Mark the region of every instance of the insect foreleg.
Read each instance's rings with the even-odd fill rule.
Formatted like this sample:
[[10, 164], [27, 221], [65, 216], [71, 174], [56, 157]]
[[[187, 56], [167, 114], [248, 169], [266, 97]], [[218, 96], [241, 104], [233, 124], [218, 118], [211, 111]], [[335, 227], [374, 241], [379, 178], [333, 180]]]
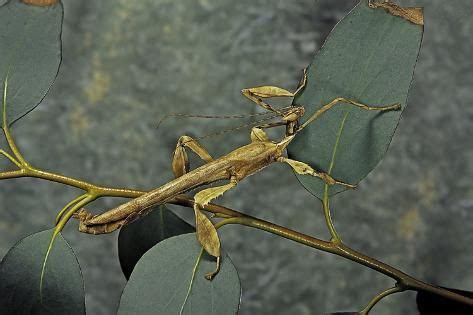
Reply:
[[309, 175], [317, 177], [324, 181], [327, 185], [332, 185], [336, 184], [344, 186], [348, 188], [356, 188], [356, 185], [351, 184], [340, 181], [335, 179], [328, 174], [324, 172], [319, 172], [315, 170], [307, 164], [303, 162], [298, 161], [283, 157], [280, 157], [277, 161], [286, 163], [290, 165], [296, 173], [303, 175]]
[[188, 136], [181, 136], [178, 141], [176, 148], [173, 154], [172, 167], [173, 172], [176, 178], [183, 175], [189, 171], [189, 164], [187, 154], [185, 150], [186, 147], [190, 149], [195, 153], [203, 160], [208, 163], [214, 160], [207, 151], [201, 146], [199, 142]]
[[303, 77], [298, 86], [295, 92], [291, 92], [285, 89], [279, 87], [273, 86], [262, 86], [244, 89], [241, 91], [243, 95], [258, 105], [266, 109], [277, 113], [283, 116], [284, 114], [275, 109], [270, 105], [263, 101], [264, 98], [279, 97], [293, 97], [297, 95], [305, 86], [307, 81], [307, 76], [305, 68]]
[[212, 200], [220, 196], [227, 191], [237, 185], [236, 179], [232, 178], [229, 184], [205, 189], [197, 193], [194, 197], [194, 208], [196, 219], [196, 229], [197, 239], [206, 251], [209, 254], [217, 258], [217, 265], [216, 270], [206, 275], [207, 280], [212, 280], [219, 271], [221, 262], [220, 241], [215, 227], [208, 217], [201, 211], [201, 208], [208, 204]]
[[311, 116], [299, 129], [300, 130], [304, 128], [313, 121], [320, 117], [324, 113], [333, 107], [338, 104], [347, 104], [352, 105], [364, 110], [379, 111], [385, 111], [400, 110], [402, 105], [398, 103], [386, 106], [372, 106], [361, 103], [354, 100], [348, 99], [341, 97], [339, 97], [324, 105]]

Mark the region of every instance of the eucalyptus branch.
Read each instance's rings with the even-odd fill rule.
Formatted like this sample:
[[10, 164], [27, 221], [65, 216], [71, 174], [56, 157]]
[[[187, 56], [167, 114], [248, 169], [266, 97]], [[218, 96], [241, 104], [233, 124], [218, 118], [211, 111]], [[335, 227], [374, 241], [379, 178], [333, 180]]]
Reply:
[[[329, 204], [329, 185], [325, 182], [324, 188], [323, 199], [322, 201], [325, 220], [328, 228], [331, 235], [331, 242], [335, 244], [341, 244], [342, 241], [336, 230], [332, 220], [331, 215]], [[348, 112], [346, 112], [341, 123], [337, 133], [336, 140], [333, 149], [327, 174], [331, 174], [333, 169], [335, 165], [335, 160], [342, 133], [345, 126], [345, 123], [348, 116]]]
[[[473, 305], [473, 299], [469, 298], [448, 290], [425, 283], [391, 266], [359, 252], [341, 243], [326, 241], [294, 231], [282, 226], [246, 215], [239, 213], [235, 217], [223, 220], [219, 225], [238, 224], [256, 228], [288, 239], [310, 247], [314, 248], [337, 255], [366, 266], [387, 276], [397, 281], [399, 288], [403, 290], [427, 291], [446, 298], [470, 305]], [[233, 210], [212, 204], [212, 213], [219, 208], [223, 208], [222, 211], [229, 215]]]
[[[221, 223], [221, 226], [229, 224], [239, 224], [259, 229], [288, 239], [310, 247], [341, 256], [352, 261], [362, 264], [372, 269], [382, 273], [394, 279], [400, 283], [405, 290], [424, 290], [460, 302], [473, 305], [473, 299], [468, 298], [448, 290], [430, 285], [420, 281], [392, 267], [373, 258], [358, 252], [341, 243], [326, 241], [297, 232], [276, 224], [250, 216], [234, 210], [215, 204], [209, 204], [204, 207], [204, 210], [215, 214], [219, 217], [227, 218]], [[78, 188], [92, 193], [95, 199], [102, 197], [118, 197], [133, 198], [143, 195], [145, 191], [129, 189], [107, 187], [95, 185], [84, 181], [58, 174], [39, 170], [29, 166], [27, 172], [24, 172], [25, 169], [20, 170], [0, 173], [0, 179], [22, 177], [31, 177], [38, 178], [55, 182]], [[184, 206], [192, 209], [194, 204], [193, 199], [183, 195], [179, 195], [167, 202], [169, 203]], [[2, 174], [8, 175], [3, 177]]]
[[[98, 197], [119, 197], [134, 198], [142, 195], [144, 191], [134, 189], [116, 188], [97, 185], [81, 180], [55, 173], [36, 168], [32, 166], [23, 158], [21, 164], [14, 163], [20, 168], [18, 170], [12, 171], [6, 171], [0, 172], [0, 180], [5, 179], [9, 179], [25, 177], [36, 178], [50, 181], [62, 184], [80, 189], [91, 195]], [[11, 148], [16, 147], [12, 138], [10, 138]], [[15, 156], [22, 156], [17, 148]], [[7, 154], [1, 153], [6, 156], [10, 156], [6, 152], [1, 150]]]
[[331, 217], [331, 213], [329, 203], [328, 189], [328, 185], [325, 185], [324, 190], [324, 194], [322, 202], [325, 220], [331, 236], [331, 241], [334, 243], [341, 243], [342, 241], [339, 235], [336, 230]]
[[88, 194], [84, 194], [77, 197], [64, 206], [62, 210], [60, 211], [56, 217], [55, 222], [56, 226], [57, 225], [60, 223], [61, 219], [63, 216], [67, 211], [69, 209], [79, 202], [88, 197]]
[[42, 268], [40, 276], [40, 298], [42, 302], [42, 291], [43, 283], [45, 272], [46, 265], [50, 254], [53, 247], [54, 242], [56, 238], [65, 226], [74, 213], [80, 209], [96, 199], [96, 197], [91, 195], [85, 194], [83, 199], [76, 198], [74, 203], [71, 202], [71, 209], [65, 213], [57, 223], [55, 227], [50, 241], [43, 261]]
[[10, 161], [14, 164], [19, 168], [21, 168], [21, 164], [13, 157], [7, 152], [1, 149], [0, 150], [0, 154], [4, 156]]
[[8, 74], [4, 81], [4, 85], [2, 103], [2, 127], [5, 137], [10, 148], [17, 161], [13, 162], [17, 165], [22, 164], [20, 165], [27, 168], [28, 164], [20, 152], [16, 145], [10, 132], [9, 123], [8, 121], [6, 107], [7, 109], [7, 102], [8, 80]]
[[380, 301], [385, 297], [392, 294], [404, 291], [402, 288], [397, 285], [393, 287], [385, 290], [376, 295], [360, 312], [360, 315], [368, 315], [372, 308]]
[[[430, 285], [414, 278], [397, 269], [354, 250], [343, 244], [338, 237], [338, 241], [326, 241], [297, 232], [276, 224], [253, 217], [225, 207], [213, 204], [208, 204], [203, 209], [225, 219], [217, 227], [229, 224], [239, 224], [259, 229], [288, 239], [316, 249], [335, 254], [373, 269], [395, 279], [403, 290], [423, 290], [460, 302], [473, 305], [473, 300], [448, 290]], [[75, 212], [92, 201], [102, 197], [116, 197], [135, 198], [143, 195], [145, 191], [130, 189], [108, 187], [96, 185], [85, 181], [35, 168], [27, 163], [16, 146], [7, 126], [3, 124], [3, 129], [6, 135], [10, 148], [20, 163], [19, 170], [0, 172], [0, 179], [27, 177], [37, 178], [63, 184], [83, 190], [85, 194], [66, 205], [58, 216], [56, 229], [60, 231]], [[167, 202], [192, 208], [194, 204], [194, 199], [179, 194]], [[327, 209], [329, 203], [325, 203]], [[330, 212], [325, 210], [326, 214]]]
[[8, 171], [0, 172], [0, 180], [4, 179], [8, 179], [24, 177], [25, 172], [22, 170], [17, 170], [15, 171]]

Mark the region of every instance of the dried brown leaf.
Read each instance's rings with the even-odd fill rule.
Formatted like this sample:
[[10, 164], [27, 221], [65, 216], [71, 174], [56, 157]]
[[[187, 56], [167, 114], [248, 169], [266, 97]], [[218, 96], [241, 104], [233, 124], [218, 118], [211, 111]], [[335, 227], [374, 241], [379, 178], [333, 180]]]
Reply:
[[420, 25], [424, 25], [423, 12], [423, 8], [419, 7], [406, 7], [404, 8], [394, 3], [388, 2], [373, 2], [370, 6], [374, 8], [383, 8], [391, 14], [395, 16], [401, 17], [415, 24]]
[[196, 203], [194, 206], [196, 221], [196, 232], [198, 241], [202, 245], [206, 252], [215, 257], [220, 257], [220, 241], [215, 227], [208, 217], [200, 210], [198, 205]]
[[179, 177], [183, 175], [187, 172], [189, 168], [189, 164], [187, 154], [183, 146], [178, 145], [175, 150], [173, 155], [172, 164], [172, 170], [175, 177]]
[[261, 87], [256, 87], [249, 89], [250, 92], [255, 95], [262, 98], [277, 97], [291, 97], [295, 95], [293, 93], [282, 88], [277, 87], [273, 86], [259, 86]]
[[266, 142], [270, 141], [268, 136], [262, 129], [258, 128], [252, 128], [250, 137], [251, 137], [252, 142]]

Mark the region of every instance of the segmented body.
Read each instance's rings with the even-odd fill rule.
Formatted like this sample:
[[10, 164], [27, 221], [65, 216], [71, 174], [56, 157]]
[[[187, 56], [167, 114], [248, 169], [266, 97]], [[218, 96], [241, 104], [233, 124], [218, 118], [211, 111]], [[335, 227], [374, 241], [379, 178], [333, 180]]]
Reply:
[[80, 229], [85, 232], [91, 227], [98, 232], [96, 225], [106, 225], [101, 233], [108, 233], [141, 216], [145, 215], [149, 208], [162, 204], [176, 196], [182, 194], [198, 187], [218, 181], [232, 178], [238, 181], [261, 170], [277, 160], [281, 155], [289, 139], [285, 138], [282, 142], [278, 143], [256, 140], [247, 145], [240, 147], [221, 157], [203, 165], [145, 194], [100, 215], [88, 218], [82, 222]]

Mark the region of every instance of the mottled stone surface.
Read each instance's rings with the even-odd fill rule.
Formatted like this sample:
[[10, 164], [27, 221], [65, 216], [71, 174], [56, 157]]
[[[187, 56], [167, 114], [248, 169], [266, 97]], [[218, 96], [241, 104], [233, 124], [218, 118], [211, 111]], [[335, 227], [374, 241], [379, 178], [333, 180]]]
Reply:
[[[43, 104], [15, 125], [14, 134], [28, 159], [35, 165], [103, 184], [149, 189], [170, 180], [170, 155], [178, 137], [183, 134], [200, 136], [241, 123], [224, 120], [168, 120], [157, 130], [156, 123], [166, 113], [226, 114], [259, 112], [256, 107], [238, 94], [241, 88], [270, 83], [293, 89], [301, 73], [336, 21], [346, 13], [356, 1], [304, 0], [294, 2], [271, 0], [210, 1], [206, 0], [81, 1], [63, 0], [66, 12], [64, 23], [64, 59], [57, 81]], [[473, 91], [473, 40], [473, 4], [468, 0], [446, 2], [419, 0], [404, 3], [424, 5], [426, 18], [425, 36], [409, 103], [387, 156], [355, 192], [346, 192], [333, 200], [335, 223], [344, 240], [353, 247], [427, 281], [473, 291], [473, 276], [468, 267], [472, 265], [473, 179]], [[338, 310], [358, 310], [378, 291], [392, 285], [392, 281], [366, 268], [347, 261], [262, 232], [232, 225], [222, 230], [223, 243], [239, 270], [243, 289], [241, 314], [317, 314]], [[250, 178], [218, 201], [222, 204], [301, 231], [323, 237], [328, 236], [318, 201], [305, 191], [287, 167], [275, 165]], [[73, 189], [33, 179], [0, 182], [0, 256], [25, 235], [51, 227], [55, 215], [65, 203], [78, 193]], [[77, 233], [75, 224], [70, 224], [65, 234], [78, 255], [84, 273], [89, 314], [114, 314], [119, 296], [125, 283], [117, 261], [116, 235], [90, 236]], [[403, 293], [386, 299], [374, 309], [373, 314], [415, 314], [414, 293]], [[215, 157], [249, 141], [247, 130], [206, 139], [202, 142]], [[92, 208], [98, 211], [116, 204], [118, 200], [107, 199], [94, 204]], [[192, 220], [189, 210], [178, 209], [179, 213]]]

